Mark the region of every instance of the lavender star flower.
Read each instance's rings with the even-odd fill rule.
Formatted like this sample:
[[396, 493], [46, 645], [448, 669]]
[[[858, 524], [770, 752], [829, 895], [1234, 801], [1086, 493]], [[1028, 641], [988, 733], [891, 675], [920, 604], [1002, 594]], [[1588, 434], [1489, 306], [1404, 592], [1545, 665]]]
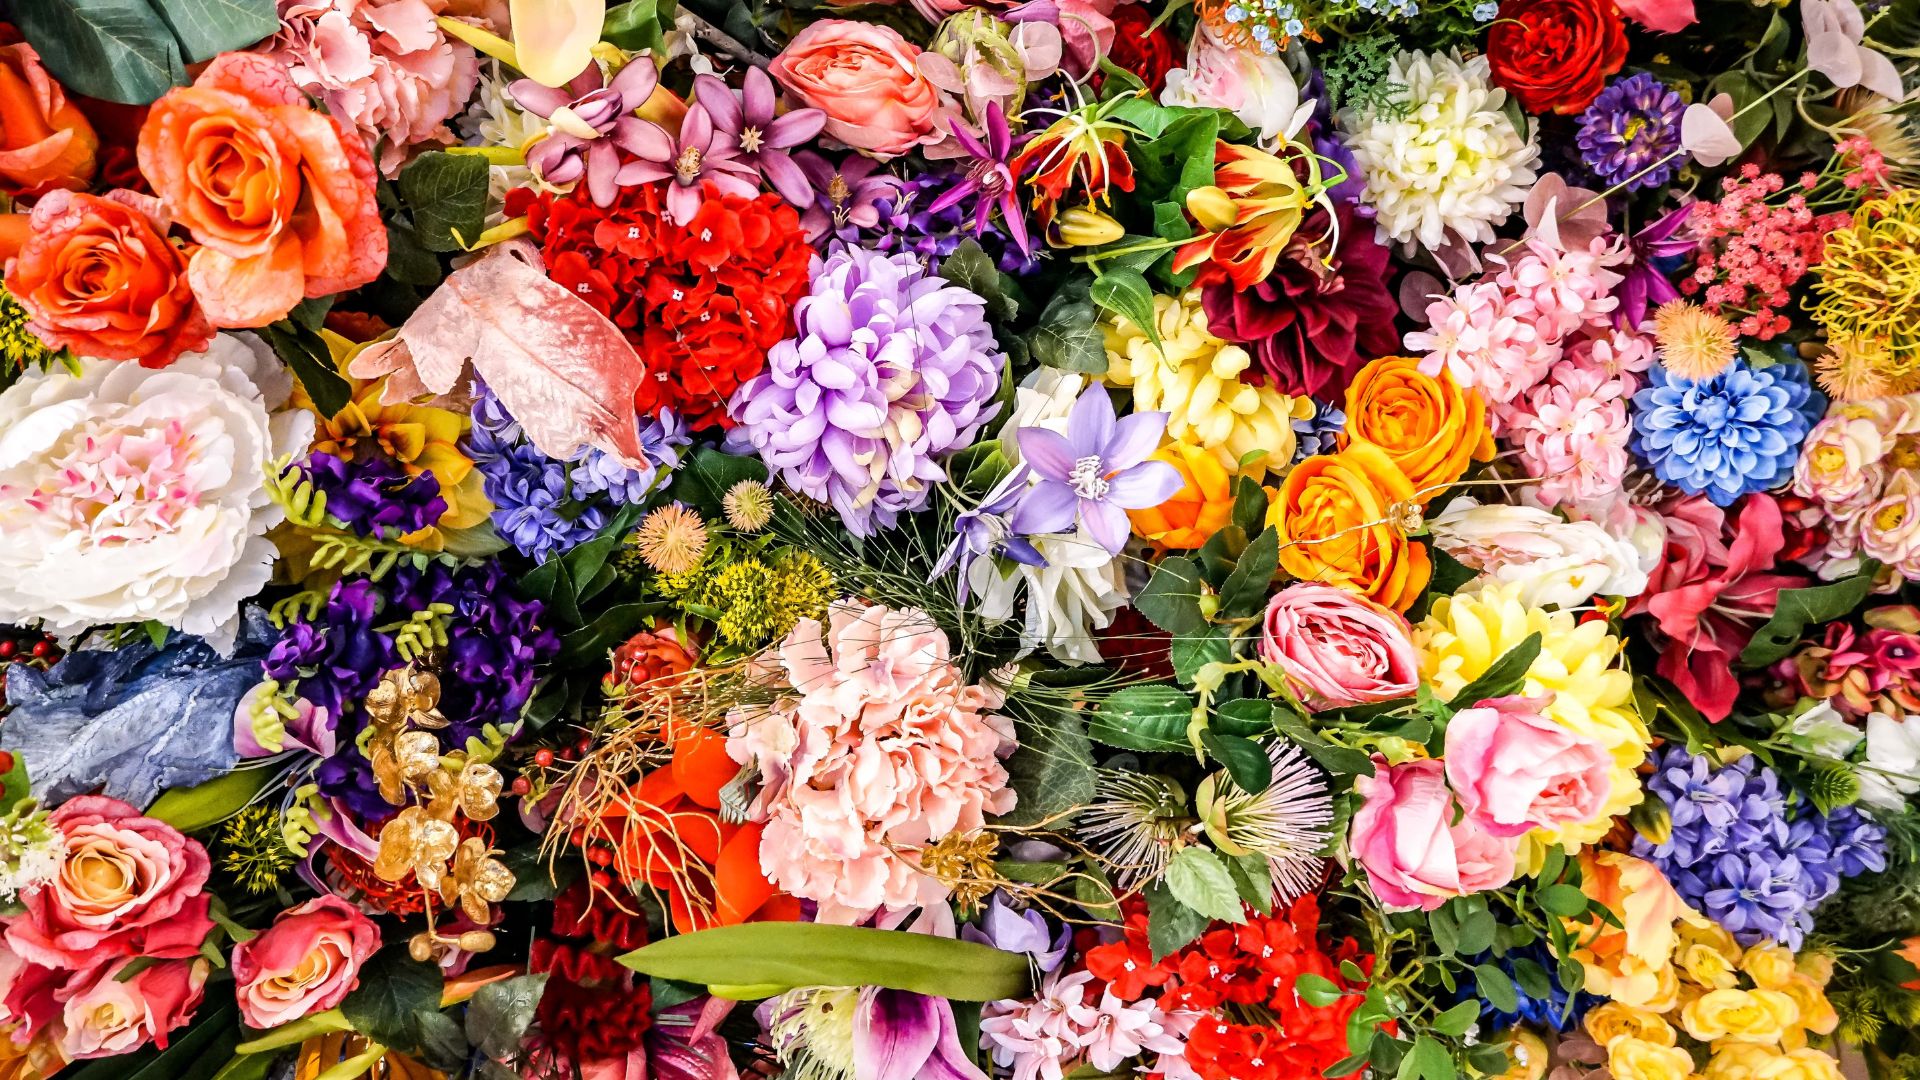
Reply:
[[737, 157], [738, 151], [731, 137], [717, 128], [706, 108], [698, 101], [687, 109], [677, 137], [651, 122], [626, 146], [639, 158], [620, 167], [616, 181], [622, 186], [669, 180], [664, 208], [675, 224], [686, 225], [704, 202], [704, 186], [712, 182], [721, 192], [751, 198], [759, 194], [759, 171]]
[[851, 154], [837, 164], [815, 151], [801, 150], [790, 156], [807, 178], [814, 193], [802, 215], [802, 224], [810, 243], [817, 244], [830, 235], [852, 243], [859, 243], [859, 230], [876, 228], [881, 222], [881, 201], [897, 195], [901, 184], [897, 178], [883, 171], [881, 162], [858, 154]]
[[1002, 555], [1018, 563], [1035, 567], [1047, 566], [1046, 559], [1030, 541], [1014, 532], [1007, 518], [1028, 488], [1029, 471], [1023, 466], [1009, 473], [987, 496], [978, 507], [961, 513], [955, 521], [956, 536], [933, 568], [932, 577], [937, 578], [956, 568], [960, 568], [958, 600], [963, 605], [970, 595], [970, 580], [965, 568], [981, 555]]
[[1183, 487], [1179, 472], [1166, 462], [1147, 460], [1165, 432], [1166, 412], [1137, 413], [1118, 420], [1104, 388], [1094, 385], [1081, 394], [1069, 412], [1066, 435], [1041, 427], [1021, 427], [1017, 433], [1022, 457], [1040, 479], [1014, 512], [1010, 523], [1013, 531], [1030, 536], [1070, 531], [1078, 519], [1097, 543], [1116, 555], [1124, 545], [1131, 526], [1125, 510], [1157, 506]]
[[1013, 139], [999, 101], [988, 104], [985, 127], [986, 141], [975, 138], [961, 125], [950, 120], [949, 125], [956, 142], [972, 159], [961, 179], [927, 208], [933, 215], [974, 196], [973, 227], [976, 236], [986, 230], [991, 212], [997, 207], [1011, 236], [1023, 254], [1031, 256], [1033, 250], [1022, 207], [1015, 175], [1010, 163], [1016, 151], [1027, 139]]
[[598, 64], [592, 64], [564, 88], [551, 88], [526, 78], [510, 84], [508, 91], [518, 106], [551, 122], [550, 132], [527, 151], [527, 164], [547, 183], [559, 185], [584, 179], [597, 206], [610, 206], [617, 194], [621, 167], [616, 147], [634, 152], [649, 130], [660, 129], [633, 115], [657, 87], [658, 74], [651, 59], [637, 59], [627, 64], [609, 84]]
[[1625, 329], [1636, 329], [1646, 320], [1649, 310], [1679, 297], [1680, 293], [1656, 264], [1656, 260], [1668, 259], [1692, 251], [1698, 244], [1684, 227], [1690, 217], [1691, 203], [1677, 208], [1635, 233], [1628, 242], [1632, 258], [1618, 293], [1621, 301], [1615, 313], [1616, 324]]
[[824, 126], [827, 114], [816, 108], [798, 108], [776, 117], [777, 98], [771, 78], [760, 68], [748, 66], [738, 98], [722, 79], [711, 75], [696, 75], [693, 90], [696, 100], [710, 118], [716, 132], [732, 140], [738, 162], [762, 174], [773, 189], [794, 206], [803, 210], [813, 205], [815, 193], [807, 175], [788, 152], [814, 138]]

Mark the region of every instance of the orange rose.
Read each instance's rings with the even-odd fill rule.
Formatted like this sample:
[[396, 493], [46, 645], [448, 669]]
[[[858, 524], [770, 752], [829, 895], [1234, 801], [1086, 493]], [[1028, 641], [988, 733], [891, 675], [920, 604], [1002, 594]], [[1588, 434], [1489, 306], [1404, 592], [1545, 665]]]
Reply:
[[941, 135], [939, 91], [916, 66], [921, 50], [888, 26], [856, 21], [827, 19], [815, 22], [796, 34], [770, 65], [768, 71], [795, 99], [826, 114], [825, 134], [882, 159], [897, 156]]
[[1385, 451], [1369, 443], [1357, 442], [1336, 454], [1311, 456], [1300, 463], [1287, 475], [1273, 516], [1279, 529], [1281, 567], [1298, 579], [1339, 586], [1402, 612], [1409, 608], [1430, 580], [1431, 564], [1426, 548], [1410, 541], [1396, 513], [1413, 501], [1413, 486]]
[[1459, 386], [1445, 369], [1432, 376], [1420, 372], [1418, 359], [1386, 355], [1367, 363], [1356, 375], [1347, 391], [1344, 445], [1366, 441], [1384, 450], [1412, 485], [1418, 502], [1423, 506], [1465, 473], [1471, 460], [1491, 460], [1495, 449], [1487, 421], [1485, 401], [1478, 393]]
[[23, 42], [0, 47], [0, 182], [12, 195], [39, 195], [55, 189], [86, 190], [95, 173], [98, 138], [87, 118], [67, 100], [61, 86], [47, 73], [33, 47]]
[[84, 356], [137, 361], [148, 367], [166, 367], [182, 352], [202, 349], [215, 334], [188, 284], [186, 258], [166, 236], [154, 199], [124, 190], [100, 197], [57, 190], [42, 197], [31, 212], [29, 236], [6, 272], [5, 285], [30, 315], [29, 326], [41, 339]]
[[363, 141], [353, 129], [311, 108], [280, 62], [255, 53], [226, 53], [216, 58], [190, 87], [173, 89], [154, 103], [138, 137], [139, 168], [170, 213], [202, 246], [190, 259], [189, 279], [215, 326], [260, 327], [281, 318], [304, 297], [325, 296], [363, 285], [377, 277], [385, 263], [388, 243], [375, 199], [373, 164]]
[[1234, 501], [1233, 478], [1210, 450], [1187, 443], [1172, 443], [1153, 453], [1149, 459], [1167, 462], [1180, 473], [1184, 486], [1169, 499], [1154, 508], [1127, 511], [1136, 534], [1169, 549], [1197, 549], [1230, 520]]

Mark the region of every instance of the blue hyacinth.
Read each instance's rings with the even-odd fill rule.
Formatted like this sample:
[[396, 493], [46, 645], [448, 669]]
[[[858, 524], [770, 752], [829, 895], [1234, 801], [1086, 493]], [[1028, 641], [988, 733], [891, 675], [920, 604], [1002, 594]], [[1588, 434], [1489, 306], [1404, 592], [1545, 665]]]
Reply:
[[1657, 366], [1648, 372], [1649, 385], [1634, 395], [1632, 451], [1648, 463], [1658, 478], [1690, 494], [1705, 494], [1715, 505], [1728, 506], [1744, 494], [1773, 488], [1790, 478], [1803, 440], [1826, 406], [1825, 397], [1811, 387], [1805, 368], [1797, 363], [1784, 363], [1757, 370], [1738, 359], [1714, 376], [1698, 381], [1677, 377]]

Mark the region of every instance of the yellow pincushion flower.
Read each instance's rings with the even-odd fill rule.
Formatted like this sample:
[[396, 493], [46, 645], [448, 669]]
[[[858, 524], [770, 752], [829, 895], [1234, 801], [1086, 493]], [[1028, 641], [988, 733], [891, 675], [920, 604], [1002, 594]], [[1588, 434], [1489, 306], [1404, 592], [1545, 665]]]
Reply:
[[1892, 384], [1920, 372], [1920, 189], [1903, 188], [1862, 203], [1854, 213], [1850, 226], [1827, 233], [1823, 256], [1814, 269], [1812, 313], [1831, 339], [1849, 343], [1873, 342], [1877, 349], [1858, 358], [1870, 360], [1875, 374]]
[[1291, 421], [1312, 416], [1312, 402], [1242, 378], [1253, 363], [1247, 350], [1210, 334], [1197, 288], [1177, 297], [1155, 296], [1155, 328], [1162, 342], [1157, 347], [1142, 328], [1117, 315], [1103, 327], [1109, 365], [1106, 381], [1132, 390], [1135, 412], [1166, 411], [1168, 439], [1207, 448], [1230, 474], [1241, 472], [1241, 461], [1256, 451], [1265, 452], [1245, 467], [1250, 476], [1284, 470], [1293, 458], [1296, 443]]

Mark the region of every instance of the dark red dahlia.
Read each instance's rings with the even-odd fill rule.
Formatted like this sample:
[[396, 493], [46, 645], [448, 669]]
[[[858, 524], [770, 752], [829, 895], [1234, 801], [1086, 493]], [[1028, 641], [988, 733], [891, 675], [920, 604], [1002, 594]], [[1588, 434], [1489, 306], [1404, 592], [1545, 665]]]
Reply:
[[1386, 284], [1390, 251], [1374, 241], [1374, 231], [1369, 222], [1357, 220], [1344, 203], [1338, 203], [1338, 238], [1329, 239], [1329, 219], [1323, 210], [1307, 218], [1267, 279], [1244, 291], [1236, 291], [1222, 272], [1210, 265], [1201, 271], [1202, 299], [1210, 331], [1224, 339], [1247, 345], [1277, 388], [1289, 394], [1339, 398], [1352, 375], [1369, 360], [1396, 352], [1400, 339], [1393, 323], [1399, 309]]
[[[1167, 74], [1176, 64], [1173, 43], [1164, 26], [1149, 29], [1155, 17], [1152, 6], [1144, 3], [1127, 3], [1116, 8], [1111, 17], [1115, 29], [1114, 40], [1107, 57], [1115, 66], [1138, 75], [1156, 96], [1164, 87]], [[1095, 76], [1096, 80], [1105, 81], [1102, 73]]]
[[640, 1047], [651, 1024], [651, 993], [648, 984], [636, 980], [633, 972], [618, 963], [617, 956], [647, 943], [645, 919], [621, 912], [608, 895], [595, 893], [586, 879], [578, 879], [555, 898], [552, 936], [534, 941], [528, 970], [550, 975], [536, 1012], [539, 1046], [546, 1056], [561, 1058], [577, 1066], [621, 1057]]

